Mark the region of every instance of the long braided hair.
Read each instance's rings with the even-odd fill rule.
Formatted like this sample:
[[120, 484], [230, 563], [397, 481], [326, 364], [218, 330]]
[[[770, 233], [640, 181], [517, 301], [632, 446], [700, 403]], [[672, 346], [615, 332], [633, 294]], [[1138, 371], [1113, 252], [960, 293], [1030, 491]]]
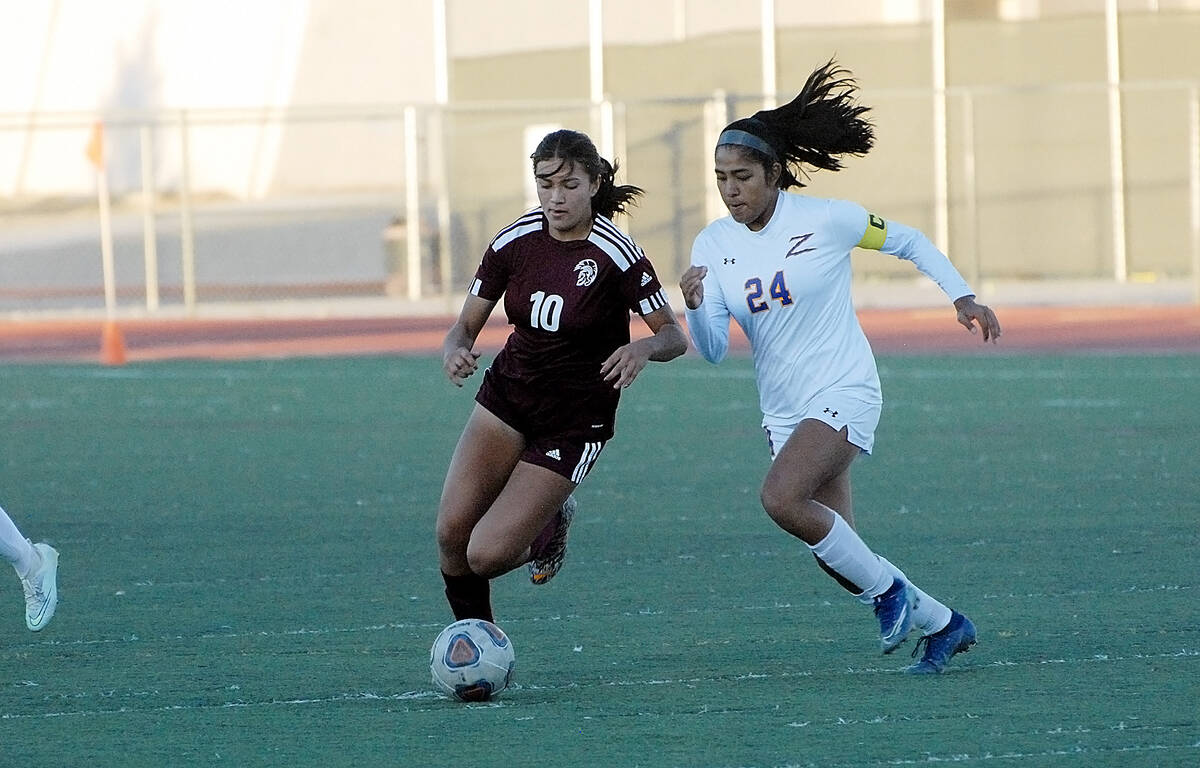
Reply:
[[[769, 172], [775, 161], [781, 164], [782, 172], [777, 185], [780, 189], [805, 186], [798, 177], [808, 177], [807, 167], [836, 171], [842, 168], [841, 157], [845, 155], [863, 156], [873, 147], [874, 127], [864, 116], [871, 108], [855, 103], [856, 83], [851, 73], [831, 60], [811, 73], [801, 91], [792, 101], [775, 109], [758, 111], [751, 117], [737, 120], [726, 126], [717, 145], [733, 144], [756, 159]], [[750, 134], [751, 139], [745, 139], [744, 134]]]
[[[592, 140], [586, 134], [576, 131], [564, 129], [550, 133], [544, 137], [530, 157], [536, 172], [538, 162], [555, 159], [578, 164], [583, 168], [590, 178], [599, 180], [599, 188], [591, 200], [592, 212], [611, 219], [616, 213], [627, 213], [627, 205], [635, 202], [637, 197], [645, 193], [642, 188], [632, 185], [615, 185], [615, 175], [618, 165], [602, 158]], [[561, 165], [552, 171], [544, 176], [551, 176], [559, 170]]]

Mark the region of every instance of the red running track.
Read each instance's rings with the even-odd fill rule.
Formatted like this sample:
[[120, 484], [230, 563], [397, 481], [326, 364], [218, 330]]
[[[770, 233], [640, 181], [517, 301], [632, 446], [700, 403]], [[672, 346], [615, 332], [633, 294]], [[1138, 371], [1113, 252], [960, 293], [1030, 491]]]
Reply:
[[[1183, 305], [1122, 307], [1011, 307], [998, 310], [1004, 334], [997, 346], [985, 345], [956, 323], [952, 309], [861, 310], [858, 316], [877, 354], [1069, 353], [1073, 352], [1200, 353], [1200, 307]], [[452, 317], [370, 317], [318, 319], [133, 319], [117, 321], [121, 339], [120, 348], [128, 363], [174, 359], [230, 359], [328, 356], [437, 354]], [[102, 320], [0, 320], [0, 360], [11, 362], [104, 362], [101, 352]], [[503, 345], [509, 327], [494, 318], [481, 335], [477, 347], [488, 354]], [[747, 343], [735, 326], [732, 347], [745, 352]], [[648, 331], [636, 318], [631, 327], [636, 338]]]

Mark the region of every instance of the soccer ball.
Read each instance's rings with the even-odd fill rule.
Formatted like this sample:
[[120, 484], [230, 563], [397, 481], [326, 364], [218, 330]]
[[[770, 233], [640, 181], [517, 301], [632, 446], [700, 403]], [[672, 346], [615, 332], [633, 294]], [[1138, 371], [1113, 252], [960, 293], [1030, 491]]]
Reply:
[[433, 643], [430, 655], [430, 667], [433, 681], [440, 689], [459, 700], [471, 702], [486, 701], [498, 695], [509, 685], [515, 663], [514, 649], [507, 635], [496, 624], [480, 619], [465, 619], [453, 623], [444, 628]]

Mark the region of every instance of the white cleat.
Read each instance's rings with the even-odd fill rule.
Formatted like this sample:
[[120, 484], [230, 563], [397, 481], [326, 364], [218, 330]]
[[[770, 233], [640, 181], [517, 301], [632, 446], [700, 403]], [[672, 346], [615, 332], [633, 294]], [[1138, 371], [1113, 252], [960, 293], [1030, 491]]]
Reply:
[[36, 632], [42, 630], [54, 616], [58, 600], [57, 581], [58, 552], [48, 544], [38, 543], [32, 545], [38, 557], [38, 562], [31, 570], [27, 576], [21, 579], [26, 603], [26, 623], [29, 630]]
[[554, 577], [561, 568], [565, 557], [568, 530], [577, 509], [577, 503], [573, 495], [569, 495], [557, 512], [553, 522], [557, 524], [551, 529], [549, 525], [531, 546], [531, 558], [528, 564], [530, 580], [534, 585], [543, 585]]

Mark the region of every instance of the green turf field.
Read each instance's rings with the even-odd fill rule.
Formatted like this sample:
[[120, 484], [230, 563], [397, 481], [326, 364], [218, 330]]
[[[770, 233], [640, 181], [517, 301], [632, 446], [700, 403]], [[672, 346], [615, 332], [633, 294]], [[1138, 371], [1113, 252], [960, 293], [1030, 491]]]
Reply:
[[492, 584], [497, 617], [517, 648], [516, 686], [493, 704], [465, 706], [434, 693], [427, 674], [428, 644], [451, 618], [442, 596], [431, 530], [443, 472], [478, 380], [460, 392], [446, 383], [432, 359], [350, 359], [142, 364], [117, 368], [59, 365], [8, 366], [0, 374], [0, 501], [27, 534], [59, 547], [61, 603], [52, 625], [37, 636], [24, 629], [17, 578], [0, 579], [0, 764], [7, 766], [879, 766], [952, 763], [1028, 766], [1196, 766], [1200, 760], [1200, 357], [887, 357], [880, 361], [886, 401], [874, 456], [855, 465], [856, 510], [864, 537], [927, 590], [972, 616], [981, 642], [937, 679], [903, 676], [912, 642], [890, 657], [879, 656], [873, 616], [815, 567], [805, 548], [769, 523], [756, 498], [767, 460], [748, 360], [712, 367], [693, 356], [645, 371], [622, 403], [617, 436], [583, 486], [567, 564], [553, 584], [535, 589], [519, 571]]

